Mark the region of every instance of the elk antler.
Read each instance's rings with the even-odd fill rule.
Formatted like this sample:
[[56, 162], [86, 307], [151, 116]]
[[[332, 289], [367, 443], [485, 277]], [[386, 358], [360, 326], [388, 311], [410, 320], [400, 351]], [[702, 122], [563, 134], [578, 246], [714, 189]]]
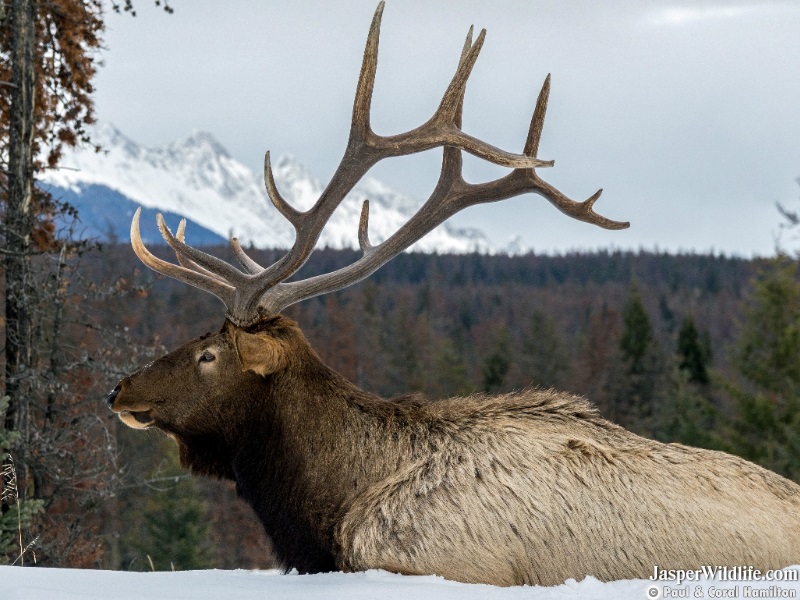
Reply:
[[[550, 75], [546, 78], [538, 99], [522, 155], [509, 153], [464, 133], [461, 128], [461, 117], [466, 83], [482, 46], [486, 33], [483, 29], [473, 44], [471, 27], [456, 72], [433, 116], [418, 128], [393, 136], [380, 136], [371, 131], [370, 108], [376, 70], [380, 23], [384, 5], [381, 1], [374, 15], [366, 46], [354, 103], [349, 140], [343, 157], [330, 182], [312, 208], [305, 212], [298, 211], [281, 196], [275, 184], [268, 151], [265, 158], [265, 184], [271, 202], [296, 230], [296, 239], [291, 249], [277, 262], [264, 268], [247, 256], [236, 238], [231, 239], [231, 247], [244, 272], [183, 242], [183, 223], [175, 237], [158, 214], [158, 226], [164, 238], [176, 253], [179, 265], [172, 264], [155, 257], [144, 247], [139, 232], [139, 210], [134, 217], [131, 229], [132, 245], [138, 257], [150, 268], [216, 295], [226, 304], [228, 318], [240, 327], [252, 324], [265, 314], [276, 314], [286, 307], [304, 299], [341, 289], [362, 280], [458, 211], [472, 205], [500, 200], [531, 192], [541, 195], [568, 216], [609, 229], [625, 229], [629, 224], [608, 219], [594, 212], [593, 207], [602, 189], [583, 202], [571, 200], [539, 177], [534, 168], [552, 166], [553, 162], [536, 159], [549, 93]], [[437, 147], [443, 147], [443, 162], [438, 182], [432, 194], [416, 214], [391, 236], [378, 245], [371, 245], [368, 235], [369, 203], [364, 201], [357, 236], [363, 254], [357, 261], [339, 270], [300, 281], [286, 282], [307, 260], [332, 213], [369, 169], [382, 159], [422, 152]], [[466, 183], [462, 175], [462, 150], [495, 164], [514, 169], [508, 175], [490, 182], [475, 184]]]

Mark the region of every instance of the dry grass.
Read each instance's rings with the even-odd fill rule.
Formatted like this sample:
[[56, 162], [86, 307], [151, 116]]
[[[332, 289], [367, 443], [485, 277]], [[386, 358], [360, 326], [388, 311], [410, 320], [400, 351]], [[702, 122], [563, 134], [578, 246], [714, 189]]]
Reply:
[[0, 495], [0, 502], [7, 504], [9, 506], [16, 506], [17, 518], [17, 540], [19, 549], [19, 553], [17, 557], [12, 563], [12, 565], [20, 564], [20, 566], [24, 566], [25, 556], [28, 552], [31, 554], [34, 564], [36, 563], [36, 555], [33, 549], [38, 540], [38, 535], [26, 545], [23, 541], [22, 506], [19, 498], [18, 481], [16, 467], [12, 455], [8, 454], [2, 466], [2, 495]]

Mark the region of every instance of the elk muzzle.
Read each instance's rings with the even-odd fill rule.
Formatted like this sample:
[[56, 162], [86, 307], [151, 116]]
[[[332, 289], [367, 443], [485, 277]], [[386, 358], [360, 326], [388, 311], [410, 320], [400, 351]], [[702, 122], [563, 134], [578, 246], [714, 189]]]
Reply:
[[154, 420], [150, 412], [150, 407], [145, 406], [131, 405], [125, 402], [124, 396], [119, 396], [124, 390], [125, 379], [123, 380], [109, 393], [106, 399], [109, 407], [112, 411], [118, 415], [121, 421], [130, 427], [136, 429], [146, 429], [154, 424]]

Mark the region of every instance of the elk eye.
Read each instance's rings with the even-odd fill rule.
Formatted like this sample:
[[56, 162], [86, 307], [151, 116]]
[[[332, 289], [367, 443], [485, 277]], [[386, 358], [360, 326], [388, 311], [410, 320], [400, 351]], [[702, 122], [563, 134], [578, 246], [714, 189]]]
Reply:
[[216, 357], [209, 351], [207, 350], [201, 354], [199, 358], [199, 362], [210, 362], [214, 361]]

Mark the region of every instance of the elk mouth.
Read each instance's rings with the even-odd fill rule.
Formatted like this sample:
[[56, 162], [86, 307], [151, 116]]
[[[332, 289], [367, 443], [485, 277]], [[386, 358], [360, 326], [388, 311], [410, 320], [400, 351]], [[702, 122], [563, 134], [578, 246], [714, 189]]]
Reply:
[[154, 424], [154, 420], [148, 411], [120, 411], [118, 414], [121, 421], [130, 427], [136, 429], [146, 429]]

